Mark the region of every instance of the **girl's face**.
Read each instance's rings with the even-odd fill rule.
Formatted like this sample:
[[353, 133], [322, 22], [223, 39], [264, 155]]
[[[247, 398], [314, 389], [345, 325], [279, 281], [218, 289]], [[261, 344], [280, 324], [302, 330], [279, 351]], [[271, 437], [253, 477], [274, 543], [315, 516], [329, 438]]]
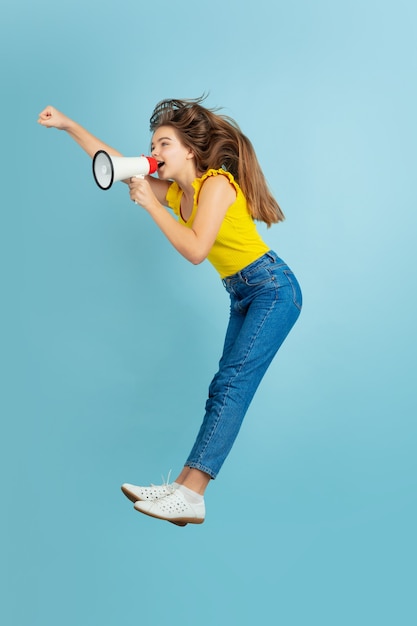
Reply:
[[195, 169], [195, 163], [194, 156], [191, 150], [182, 144], [174, 128], [170, 126], [160, 126], [155, 132], [153, 136], [151, 150], [152, 156], [158, 161], [158, 177], [161, 179], [174, 179], [184, 177], [185, 174]]

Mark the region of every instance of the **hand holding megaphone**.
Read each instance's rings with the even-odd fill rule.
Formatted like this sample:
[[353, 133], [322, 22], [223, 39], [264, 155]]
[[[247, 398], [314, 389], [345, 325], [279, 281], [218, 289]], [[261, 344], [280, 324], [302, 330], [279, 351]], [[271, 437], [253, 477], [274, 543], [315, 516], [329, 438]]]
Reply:
[[157, 161], [152, 157], [145, 156], [135, 157], [121, 157], [111, 156], [105, 150], [100, 150], [93, 156], [93, 173], [96, 183], [101, 189], [106, 190], [110, 188], [114, 182], [121, 181], [133, 177], [143, 177], [157, 171], [158, 167]]

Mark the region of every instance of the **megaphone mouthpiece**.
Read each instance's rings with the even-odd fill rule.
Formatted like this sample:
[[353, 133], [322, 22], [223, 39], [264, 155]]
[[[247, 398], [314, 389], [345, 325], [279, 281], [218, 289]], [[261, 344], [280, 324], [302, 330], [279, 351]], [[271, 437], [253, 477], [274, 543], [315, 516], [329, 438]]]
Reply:
[[106, 190], [110, 188], [114, 182], [138, 176], [144, 176], [155, 173], [158, 168], [158, 162], [152, 157], [147, 156], [133, 157], [121, 157], [111, 156], [105, 150], [100, 150], [93, 156], [93, 173], [96, 183], [101, 189]]

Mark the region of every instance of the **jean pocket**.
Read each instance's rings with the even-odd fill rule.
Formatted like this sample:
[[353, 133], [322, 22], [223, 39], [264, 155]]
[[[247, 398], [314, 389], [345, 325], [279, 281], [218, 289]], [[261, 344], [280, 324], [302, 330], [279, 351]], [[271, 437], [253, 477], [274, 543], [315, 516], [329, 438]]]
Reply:
[[270, 271], [268, 266], [262, 266], [255, 269], [251, 272], [246, 273], [243, 277], [245, 284], [249, 286], [260, 286], [268, 283], [274, 281], [274, 278]]
[[292, 289], [293, 295], [293, 302], [300, 311], [302, 307], [302, 294], [300, 286], [295, 276], [291, 270], [284, 270], [284, 273]]

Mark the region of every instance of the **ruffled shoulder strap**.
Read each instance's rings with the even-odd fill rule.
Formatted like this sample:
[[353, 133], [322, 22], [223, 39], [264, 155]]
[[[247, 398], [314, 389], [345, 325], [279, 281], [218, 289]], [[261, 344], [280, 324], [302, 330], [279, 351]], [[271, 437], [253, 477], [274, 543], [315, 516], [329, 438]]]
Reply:
[[202, 177], [197, 179], [193, 182], [193, 186], [196, 191], [196, 196], [198, 199], [198, 195], [201, 189], [201, 187], [205, 180], [210, 177], [219, 175], [226, 176], [229, 180], [229, 181], [235, 189], [238, 194], [241, 190], [233, 175], [229, 172], [221, 168], [219, 169], [209, 169]]

